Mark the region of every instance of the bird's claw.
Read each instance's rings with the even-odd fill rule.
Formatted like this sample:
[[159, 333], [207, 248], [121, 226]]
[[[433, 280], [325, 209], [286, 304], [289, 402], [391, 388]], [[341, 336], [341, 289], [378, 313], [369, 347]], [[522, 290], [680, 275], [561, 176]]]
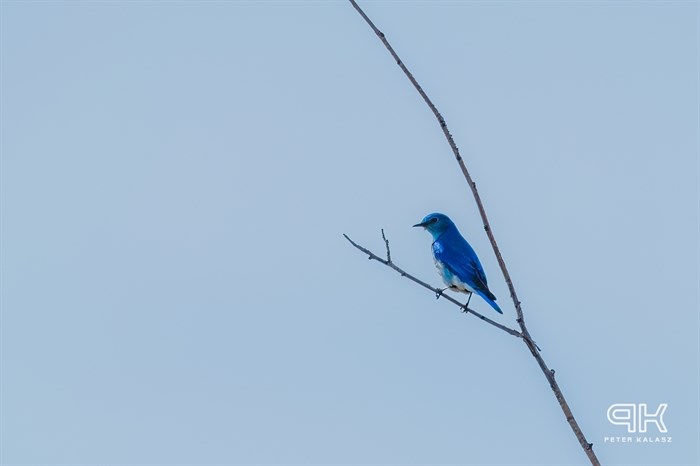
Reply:
[[469, 293], [468, 299], [465, 305], [465, 309], [466, 307], [467, 309], [470, 302], [471, 298], [473, 294], [474, 293], [470, 292]]
[[437, 289], [439, 290], [435, 293], [436, 297], [436, 300], [440, 298], [443, 295], [444, 291], [448, 288], [445, 288], [441, 289]]

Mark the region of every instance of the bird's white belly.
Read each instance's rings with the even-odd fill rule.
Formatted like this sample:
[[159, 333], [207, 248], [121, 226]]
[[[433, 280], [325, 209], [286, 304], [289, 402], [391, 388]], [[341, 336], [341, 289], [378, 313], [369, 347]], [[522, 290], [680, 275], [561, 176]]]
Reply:
[[471, 293], [475, 291], [468, 285], [461, 280], [456, 275], [452, 273], [446, 268], [442, 262], [435, 259], [434, 261], [437, 268], [441, 277], [446, 285], [452, 289], [463, 292], [467, 292]]

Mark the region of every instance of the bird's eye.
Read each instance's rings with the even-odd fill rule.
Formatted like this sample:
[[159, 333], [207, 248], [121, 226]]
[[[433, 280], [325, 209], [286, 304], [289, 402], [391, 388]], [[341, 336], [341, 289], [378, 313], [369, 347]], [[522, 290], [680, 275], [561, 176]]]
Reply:
[[430, 223], [435, 223], [439, 220], [436, 218], [432, 218], [430, 221]]

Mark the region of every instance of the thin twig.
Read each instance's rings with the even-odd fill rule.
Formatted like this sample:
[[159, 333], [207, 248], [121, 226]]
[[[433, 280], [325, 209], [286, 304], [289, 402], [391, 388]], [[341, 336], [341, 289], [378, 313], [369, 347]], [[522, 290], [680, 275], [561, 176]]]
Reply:
[[390, 264], [391, 262], [391, 254], [389, 244], [389, 242], [385, 235], [384, 229], [381, 229], [381, 231], [382, 237], [385, 243], [386, 248], [387, 260]]
[[[391, 268], [397, 272], [402, 276], [434, 292], [437, 296], [442, 297], [446, 300], [456, 305], [461, 308], [463, 312], [472, 314], [487, 323], [509, 334], [519, 338], [524, 338], [521, 333], [497, 322], [468, 307], [462, 303], [448, 295], [442, 293], [442, 289], [436, 288], [406, 272], [397, 266], [389, 259], [383, 259], [368, 249], [355, 242], [345, 234], [343, 234], [347, 241], [359, 250], [366, 254], [370, 260], [375, 260]], [[382, 231], [382, 236], [385, 242], [387, 249], [387, 257], [390, 257], [390, 253], [387, 240]]]
[[481, 197], [458, 149], [444, 119], [434, 104], [405, 65], [388, 41], [385, 36], [374, 24], [354, 0], [348, 0], [352, 5], [379, 38], [401, 69], [423, 99], [436, 118], [474, 197], [487, 235], [493, 249], [513, 301], [523, 340], [533, 355], [548, 381], [570, 426], [592, 465], [600, 466], [600, 462], [592, 449], [592, 444], [587, 441], [571, 411], [553, 375], [542, 358], [525, 324], [522, 308], [512, 281], [490, 225]]

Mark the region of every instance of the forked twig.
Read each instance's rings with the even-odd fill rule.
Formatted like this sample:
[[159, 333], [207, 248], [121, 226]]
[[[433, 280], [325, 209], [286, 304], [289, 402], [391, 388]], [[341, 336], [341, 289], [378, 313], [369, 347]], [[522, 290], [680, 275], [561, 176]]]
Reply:
[[389, 243], [382, 228], [382, 237], [386, 245], [387, 259], [383, 259], [368, 249], [356, 243], [345, 234], [343, 234], [347, 241], [351, 243], [356, 248], [366, 254], [370, 260], [375, 260], [391, 268], [397, 272], [402, 276], [434, 292], [438, 297], [442, 297], [446, 300], [456, 305], [461, 308], [463, 312], [474, 315], [483, 321], [509, 334], [520, 338], [524, 338], [521, 333], [497, 322], [468, 307], [462, 303], [450, 296], [442, 293], [442, 290], [434, 287], [406, 272], [402, 269], [395, 265], [392, 261], [389, 247]]
[[[387, 260], [390, 264], [391, 262], [391, 254], [389, 244], [389, 242], [385, 235], [384, 229], [381, 229], [381, 231], [382, 237], [385, 243], [386, 248]], [[346, 237], [350, 242], [350, 240], [346, 235]]]
[[[592, 465], [600, 466], [600, 463], [592, 448], [592, 444], [587, 441], [565, 399], [554, 376], [554, 371], [548, 368], [530, 334], [525, 324], [522, 308], [512, 281], [490, 225], [481, 197], [458, 149], [443, 117], [412, 74], [405, 65], [388, 41], [385, 36], [374, 24], [354, 0], [348, 0], [378, 37], [425, 102], [436, 118], [472, 193], [481, 217], [485, 231], [493, 249], [513, 301], [519, 326], [521, 330], [520, 335], [544, 374], [571, 428]], [[384, 264], [394, 267], [388, 262]]]

